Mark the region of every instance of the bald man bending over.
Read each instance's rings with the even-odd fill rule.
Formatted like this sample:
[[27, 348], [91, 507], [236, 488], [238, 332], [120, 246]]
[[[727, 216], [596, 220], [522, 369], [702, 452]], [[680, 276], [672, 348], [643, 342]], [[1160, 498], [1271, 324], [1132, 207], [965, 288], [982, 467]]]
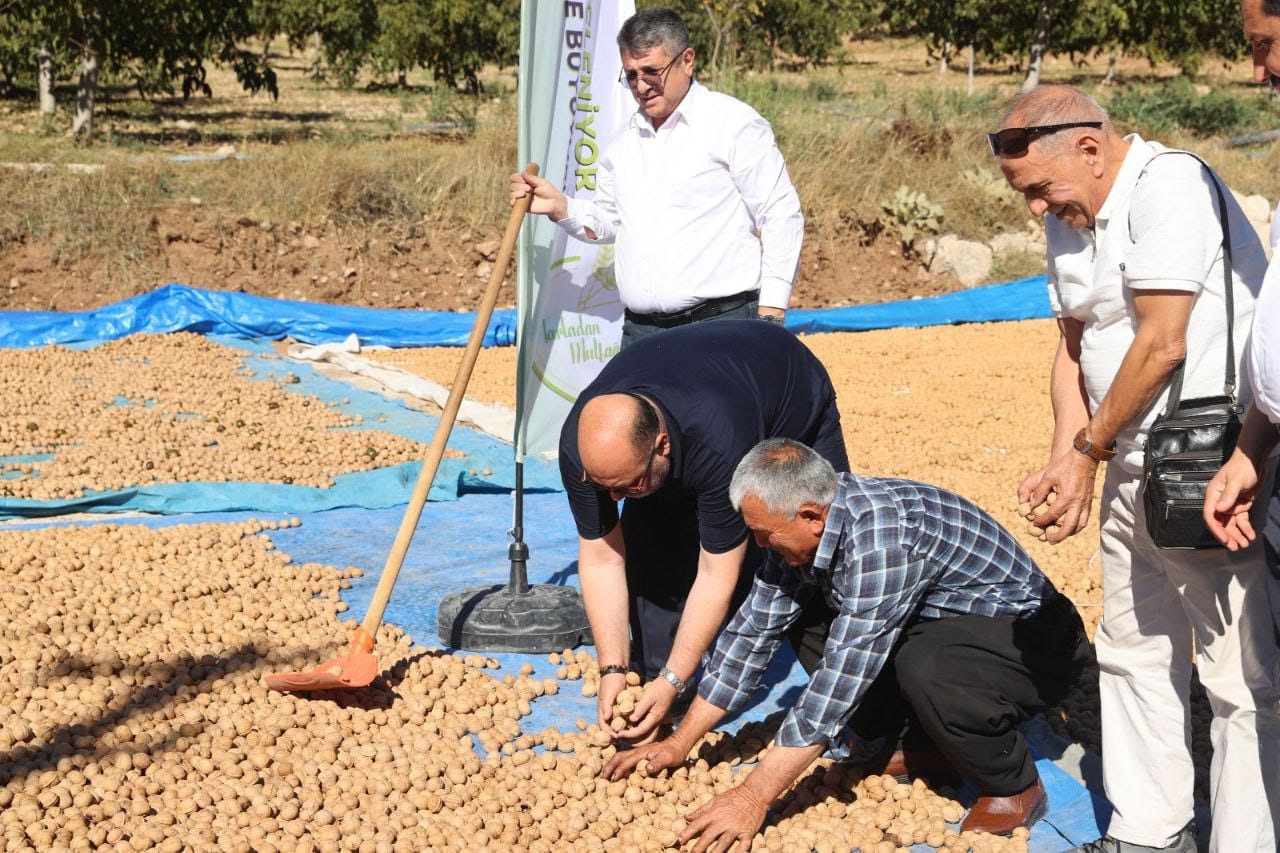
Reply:
[[[579, 534], [579, 575], [602, 674], [598, 703], [600, 725], [616, 737], [637, 742], [652, 736], [686, 687], [730, 612], [743, 598], [766, 552], [755, 544], [728, 494], [735, 465], [761, 440], [780, 436], [809, 444], [840, 472], [849, 470], [834, 390], [824, 366], [789, 331], [754, 320], [726, 320], [677, 328], [640, 340], [617, 355], [578, 399], [562, 430], [559, 455], [562, 476]], [[819, 662], [833, 612], [815, 595], [788, 636], [803, 666], [810, 670]], [[615, 732], [609, 725], [613, 701], [624, 686], [627, 669], [634, 669], [648, 682], [629, 729]]]

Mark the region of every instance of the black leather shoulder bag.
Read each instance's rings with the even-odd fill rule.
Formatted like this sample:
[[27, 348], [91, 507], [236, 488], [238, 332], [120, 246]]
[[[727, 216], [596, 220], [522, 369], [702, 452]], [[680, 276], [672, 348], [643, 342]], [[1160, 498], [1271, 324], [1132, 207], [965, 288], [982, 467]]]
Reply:
[[1182, 153], [1199, 160], [1209, 174], [1218, 198], [1222, 232], [1224, 291], [1226, 310], [1226, 365], [1223, 395], [1182, 399], [1185, 357], [1170, 377], [1167, 408], [1158, 415], [1148, 431], [1144, 449], [1144, 506], [1148, 531], [1155, 545], [1167, 549], [1190, 549], [1223, 547], [1204, 525], [1203, 508], [1208, 483], [1232, 453], [1241, 430], [1243, 410], [1236, 397], [1236, 359], [1233, 333], [1234, 311], [1231, 243], [1227, 202], [1220, 179], [1202, 159], [1189, 152], [1171, 151], [1163, 153]]

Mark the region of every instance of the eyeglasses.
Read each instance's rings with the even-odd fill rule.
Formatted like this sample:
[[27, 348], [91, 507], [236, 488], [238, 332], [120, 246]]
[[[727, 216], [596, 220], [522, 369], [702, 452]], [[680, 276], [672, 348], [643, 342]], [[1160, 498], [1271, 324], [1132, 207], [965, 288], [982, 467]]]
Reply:
[[582, 481], [599, 490], [608, 492], [637, 493], [648, 485], [654, 459], [657, 451], [657, 444], [654, 444], [651, 448], [643, 471], [640, 476], [626, 484], [618, 485], [605, 485], [597, 482], [589, 476], [584, 468]]
[[987, 138], [992, 154], [997, 157], [1017, 156], [1026, 152], [1031, 142], [1037, 137], [1067, 129], [1084, 127], [1099, 129], [1104, 125], [1102, 121], [1082, 121], [1041, 126], [1010, 128], [987, 134]]
[[634, 88], [638, 80], [642, 80], [651, 88], [662, 88], [664, 84], [666, 75], [672, 66], [684, 57], [683, 50], [679, 55], [670, 61], [667, 65], [660, 69], [649, 68], [631, 69], [623, 69], [618, 78], [619, 83]]

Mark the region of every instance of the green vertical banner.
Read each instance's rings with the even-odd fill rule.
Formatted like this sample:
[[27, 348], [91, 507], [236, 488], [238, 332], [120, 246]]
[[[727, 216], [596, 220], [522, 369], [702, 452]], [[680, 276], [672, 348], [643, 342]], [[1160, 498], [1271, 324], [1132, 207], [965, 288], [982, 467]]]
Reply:
[[[540, 165], [542, 177], [561, 187], [571, 198], [590, 199], [596, 191], [600, 162], [613, 140], [621, 136], [636, 107], [628, 89], [619, 82], [621, 64], [615, 39], [620, 25], [635, 12], [634, 0], [523, 0], [519, 73], [518, 154], [520, 168], [531, 161]], [[516, 459], [555, 451], [563, 421], [578, 395], [619, 348], [623, 310], [614, 279], [612, 246], [578, 242], [544, 216], [529, 216], [523, 228], [517, 253], [518, 321]]]

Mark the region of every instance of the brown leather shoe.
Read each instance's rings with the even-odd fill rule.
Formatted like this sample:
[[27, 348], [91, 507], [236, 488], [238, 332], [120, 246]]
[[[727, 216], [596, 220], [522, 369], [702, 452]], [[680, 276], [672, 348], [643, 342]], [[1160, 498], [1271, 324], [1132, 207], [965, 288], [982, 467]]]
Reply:
[[1048, 797], [1038, 777], [1035, 782], [1020, 793], [1009, 796], [981, 796], [974, 802], [961, 826], [961, 831], [979, 831], [1005, 836], [1021, 825], [1029, 827], [1046, 814], [1048, 807]]
[[941, 753], [936, 751], [918, 752], [897, 749], [885, 759], [866, 765], [866, 771], [870, 773], [879, 773], [894, 776], [900, 782], [906, 783], [917, 777], [928, 779], [938, 784], [959, 783], [962, 776]]

